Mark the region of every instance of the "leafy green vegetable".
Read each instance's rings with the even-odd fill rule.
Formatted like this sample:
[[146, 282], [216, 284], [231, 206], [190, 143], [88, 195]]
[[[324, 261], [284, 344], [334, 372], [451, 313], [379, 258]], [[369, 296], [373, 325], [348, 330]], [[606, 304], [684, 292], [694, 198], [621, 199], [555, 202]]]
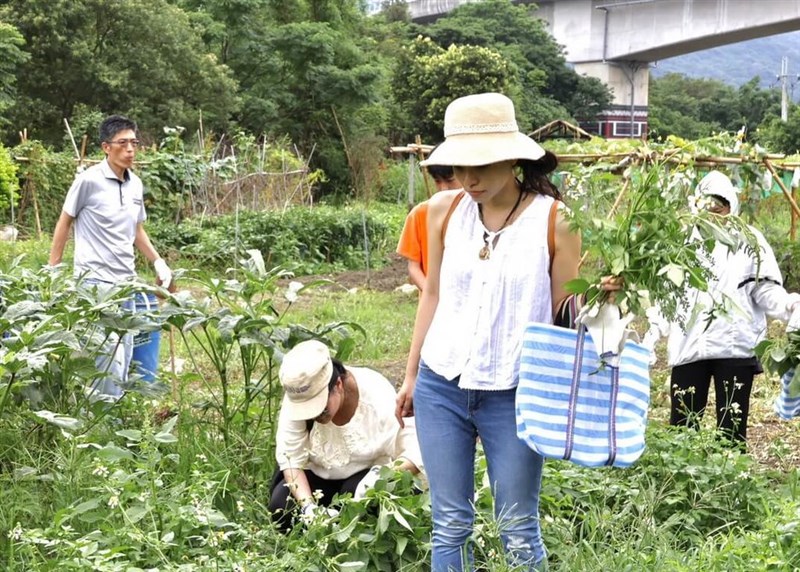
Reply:
[[[621, 209], [610, 218], [601, 219], [588, 203], [576, 205], [569, 199], [573, 227], [582, 231], [584, 247], [598, 264], [599, 275], [612, 275], [622, 277], [623, 287], [616, 297], [616, 302], [624, 312], [642, 316], [651, 305], [658, 305], [663, 316], [671, 322], [682, 322], [688, 308], [689, 287], [705, 292], [713, 276], [706, 260], [717, 242], [736, 250], [743, 245], [757, 254], [754, 235], [739, 217], [715, 215], [703, 208], [689, 208], [698, 173], [689, 167], [675, 168], [664, 162], [648, 162], [647, 154], [643, 153], [642, 163], [631, 163], [624, 172], [631, 185], [623, 197]], [[569, 291], [586, 294], [588, 304], [602, 303], [606, 295], [597, 282], [571, 281]], [[569, 180], [573, 187], [579, 186], [584, 177], [579, 174]], [[581, 193], [571, 193], [568, 188], [567, 197], [582, 199]]]
[[766, 369], [781, 376], [794, 369], [794, 374], [789, 386], [790, 397], [800, 395], [800, 347], [800, 330], [795, 330], [787, 333], [783, 338], [764, 340], [757, 345], [754, 351]]

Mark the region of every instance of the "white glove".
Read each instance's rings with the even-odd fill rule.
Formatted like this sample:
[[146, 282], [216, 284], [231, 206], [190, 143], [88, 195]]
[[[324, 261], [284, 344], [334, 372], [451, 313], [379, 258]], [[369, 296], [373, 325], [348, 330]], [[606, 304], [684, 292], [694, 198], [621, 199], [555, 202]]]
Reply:
[[379, 479], [381, 467], [376, 465], [371, 468], [357, 485], [353, 498], [355, 500], [359, 500], [363, 499], [367, 491], [372, 488]]
[[158, 279], [162, 288], [168, 289], [170, 284], [172, 280], [172, 271], [163, 259], [164, 258], [158, 258], [153, 262], [153, 266], [155, 270]]
[[319, 511], [319, 508], [317, 504], [313, 502], [309, 502], [302, 506], [301, 510], [300, 519], [304, 524], [308, 524], [312, 522]]
[[326, 516], [329, 518], [334, 518], [339, 515], [339, 511], [332, 508], [326, 508], [318, 506], [315, 502], [309, 502], [302, 507], [301, 510], [300, 520], [307, 525], [314, 521], [320, 516]]
[[621, 316], [619, 307], [611, 303], [604, 303], [599, 306], [584, 306], [579, 313], [577, 321], [587, 328], [600, 358], [608, 358], [612, 365], [617, 365], [619, 356], [626, 340], [626, 330], [633, 318], [632, 314]]

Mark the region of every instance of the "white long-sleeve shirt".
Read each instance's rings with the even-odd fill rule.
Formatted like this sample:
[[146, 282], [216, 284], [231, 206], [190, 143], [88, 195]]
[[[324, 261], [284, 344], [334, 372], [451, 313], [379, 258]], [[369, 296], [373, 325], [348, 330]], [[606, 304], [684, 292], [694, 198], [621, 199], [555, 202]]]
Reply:
[[292, 468], [310, 470], [323, 479], [343, 479], [374, 465], [384, 465], [401, 458], [411, 461], [422, 471], [423, 467], [413, 417], [405, 419], [405, 428], [401, 428], [395, 416], [395, 404], [396, 392], [388, 379], [378, 372], [367, 368], [353, 367], [348, 369], [356, 381], [359, 392], [359, 400], [355, 413], [349, 422], [341, 427], [330, 422], [325, 424], [315, 423], [309, 433], [305, 421], [291, 421], [280, 411], [276, 436], [276, 458], [281, 471]]
[[[782, 276], [773, 252], [763, 235], [757, 229], [750, 227], [760, 246], [760, 265], [756, 256], [743, 245], [737, 252], [730, 252], [725, 245], [718, 242], [711, 255], [711, 268], [714, 274], [707, 292], [689, 291], [689, 303], [685, 333], [678, 324], [671, 324], [668, 345], [668, 359], [670, 367], [708, 359], [749, 358], [754, 356], [754, 348], [766, 335], [767, 317], [788, 320], [792, 303], [800, 298], [797, 294], [790, 294], [783, 288]], [[716, 317], [708, 323], [708, 310], [723, 299], [723, 294], [733, 302], [733, 306], [728, 314]]]

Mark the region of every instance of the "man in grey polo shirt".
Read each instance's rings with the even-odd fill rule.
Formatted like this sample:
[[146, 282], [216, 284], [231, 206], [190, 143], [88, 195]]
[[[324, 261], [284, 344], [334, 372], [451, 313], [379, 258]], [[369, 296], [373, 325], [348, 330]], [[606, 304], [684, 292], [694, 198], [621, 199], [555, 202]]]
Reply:
[[[100, 127], [100, 140], [106, 159], [77, 176], [67, 194], [60, 217], [55, 227], [49, 260], [51, 266], [61, 263], [65, 246], [74, 222], [74, 275], [83, 277], [85, 282], [103, 287], [109, 287], [118, 282], [136, 278], [134, 246], [152, 263], [161, 286], [167, 289], [172, 279], [171, 270], [155, 249], [143, 225], [146, 215], [143, 200], [143, 186], [139, 177], [131, 171], [138, 144], [136, 123], [129, 119], [116, 115], [105, 118]], [[115, 339], [109, 339], [109, 355], [98, 357], [98, 368], [110, 374], [94, 388], [99, 397], [114, 400], [123, 394], [116, 381], [126, 381], [133, 348], [132, 335], [125, 335], [121, 344]]]

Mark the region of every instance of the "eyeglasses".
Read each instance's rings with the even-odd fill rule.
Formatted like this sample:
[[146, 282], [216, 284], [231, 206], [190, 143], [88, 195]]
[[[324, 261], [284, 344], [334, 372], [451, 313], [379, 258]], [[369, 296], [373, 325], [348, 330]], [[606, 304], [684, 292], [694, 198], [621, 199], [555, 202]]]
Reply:
[[137, 139], [121, 139], [113, 141], [107, 141], [108, 145], [109, 144], [115, 145], [113, 144], [119, 145], [123, 147], [127, 147], [129, 145], [133, 146], [133, 148], [138, 148], [141, 142]]

